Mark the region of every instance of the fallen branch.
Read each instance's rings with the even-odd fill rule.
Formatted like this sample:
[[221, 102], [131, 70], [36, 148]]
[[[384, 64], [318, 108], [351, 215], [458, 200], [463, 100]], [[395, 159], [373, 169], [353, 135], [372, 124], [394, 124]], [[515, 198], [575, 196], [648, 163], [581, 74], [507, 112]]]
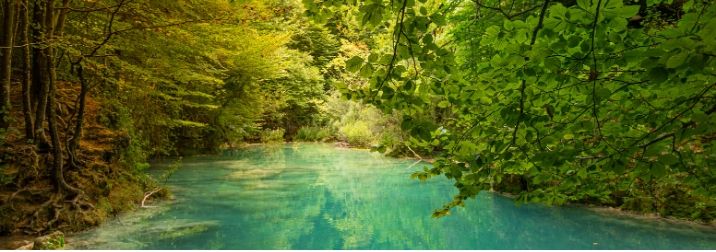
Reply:
[[142, 201], [141, 202], [141, 208], [147, 208], [156, 207], [154, 206], [145, 206], [145, 201], [152, 195], [160, 191], [163, 188], [159, 188], [159, 187], [155, 189], [149, 192], [150, 193], [145, 193], [145, 194]]
[[420, 160], [418, 161], [422, 161], [424, 159], [419, 155], [411, 148], [410, 147], [410, 146], [406, 144], [405, 146], [409, 149], [408, 150], [412, 152], [414, 156], [415, 156]]
[[408, 150], [412, 152], [414, 156], [415, 156], [419, 159], [408, 167], [409, 168], [411, 168], [416, 165], [422, 161], [423, 161], [423, 158], [414, 151], [409, 145], [405, 144], [405, 145], [408, 149]]

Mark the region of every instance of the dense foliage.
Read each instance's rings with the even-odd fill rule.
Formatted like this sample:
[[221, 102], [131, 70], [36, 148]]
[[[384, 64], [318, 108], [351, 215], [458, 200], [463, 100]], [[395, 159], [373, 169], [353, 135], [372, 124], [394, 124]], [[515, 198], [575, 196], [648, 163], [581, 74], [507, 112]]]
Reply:
[[[372, 46], [368, 55], [359, 55], [348, 60], [346, 67], [370, 79], [365, 86], [345, 90], [347, 96], [371, 103], [386, 111], [400, 111], [413, 148], [436, 153], [435, 165], [413, 175], [421, 180], [440, 174], [454, 180], [460, 194], [433, 215], [440, 217], [485, 189], [517, 194], [520, 200], [557, 204], [572, 202], [593, 203], [692, 219], [712, 220], [716, 215], [716, 175], [713, 170], [715, 158], [714, 136], [716, 68], [715, 52], [716, 6], [709, 1], [660, 0], [624, 1], [620, 0], [534, 1], [510, 0], [437, 1], [427, 0], [381, 1], [306, 1], [307, 12], [319, 22], [339, 13], [349, 13], [366, 28], [382, 32], [385, 42]], [[418, 118], [434, 122], [423, 126], [429, 130], [410, 130]]]
[[107, 216], [140, 205], [140, 201], [159, 191], [158, 185], [143, 172], [151, 158], [211, 152], [249, 142], [280, 142], [293, 139], [301, 129], [317, 129], [310, 140], [327, 140], [338, 139], [330, 129], [333, 121], [340, 119], [324, 113], [327, 108], [343, 101], [335, 99], [327, 106], [332, 85], [345, 74], [345, 56], [352, 43], [344, 39], [354, 34], [309, 23], [301, 3], [296, 1], [195, 1], [114, 0], [108, 1], [46, 0], [3, 0], [0, 36], [2, 54], [0, 123], [0, 233], [42, 233], [53, 229], [76, 230], [99, 223]]

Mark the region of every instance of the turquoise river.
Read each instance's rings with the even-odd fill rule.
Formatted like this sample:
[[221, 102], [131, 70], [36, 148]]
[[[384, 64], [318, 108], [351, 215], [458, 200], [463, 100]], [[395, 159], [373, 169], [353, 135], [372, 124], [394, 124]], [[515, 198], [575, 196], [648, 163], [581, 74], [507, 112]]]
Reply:
[[[410, 178], [410, 174], [427, 164], [414, 165], [414, 160], [389, 158], [364, 150], [337, 148], [329, 144], [287, 144], [283, 145], [258, 145], [220, 155], [185, 158], [178, 169], [166, 181], [175, 199], [119, 216], [100, 227], [68, 237], [68, 247], [76, 249], [716, 249], [716, 229], [695, 225], [679, 224], [661, 220], [640, 219], [576, 207], [550, 207], [534, 204], [516, 205], [511, 199], [487, 193], [467, 202], [466, 207], [454, 210], [451, 215], [437, 219], [431, 217], [431, 212], [449, 200], [456, 191], [448, 180], [442, 177], [422, 182]], [[167, 170], [168, 165], [155, 165], [151, 172], [158, 176]]]

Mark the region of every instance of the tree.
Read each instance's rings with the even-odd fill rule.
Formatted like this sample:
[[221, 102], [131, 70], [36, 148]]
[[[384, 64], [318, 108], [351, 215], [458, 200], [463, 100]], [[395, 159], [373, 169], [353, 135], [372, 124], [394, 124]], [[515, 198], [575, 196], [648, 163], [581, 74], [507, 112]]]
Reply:
[[12, 67], [12, 54], [14, 46], [15, 26], [15, 20], [16, 0], [4, 0], [2, 3], [3, 12], [2, 27], [1, 33], [3, 34], [0, 38], [0, 46], [2, 46], [0, 53], [2, 54], [0, 72], [0, 129], [5, 131], [8, 127], [11, 119], [9, 114], [11, 109], [10, 94]]

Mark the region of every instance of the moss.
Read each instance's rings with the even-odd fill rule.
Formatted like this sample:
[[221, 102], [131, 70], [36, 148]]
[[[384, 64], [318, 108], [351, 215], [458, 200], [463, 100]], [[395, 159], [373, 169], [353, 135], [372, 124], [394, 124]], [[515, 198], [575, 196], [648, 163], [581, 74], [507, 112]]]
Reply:
[[34, 242], [33, 250], [54, 250], [63, 249], [65, 245], [64, 233], [57, 231], [48, 235], [36, 238]]
[[117, 212], [134, 209], [138, 202], [143, 196], [144, 191], [142, 186], [136, 183], [133, 183], [124, 178], [117, 180], [109, 185], [109, 194], [107, 198], [111, 207], [112, 207], [113, 212]]

